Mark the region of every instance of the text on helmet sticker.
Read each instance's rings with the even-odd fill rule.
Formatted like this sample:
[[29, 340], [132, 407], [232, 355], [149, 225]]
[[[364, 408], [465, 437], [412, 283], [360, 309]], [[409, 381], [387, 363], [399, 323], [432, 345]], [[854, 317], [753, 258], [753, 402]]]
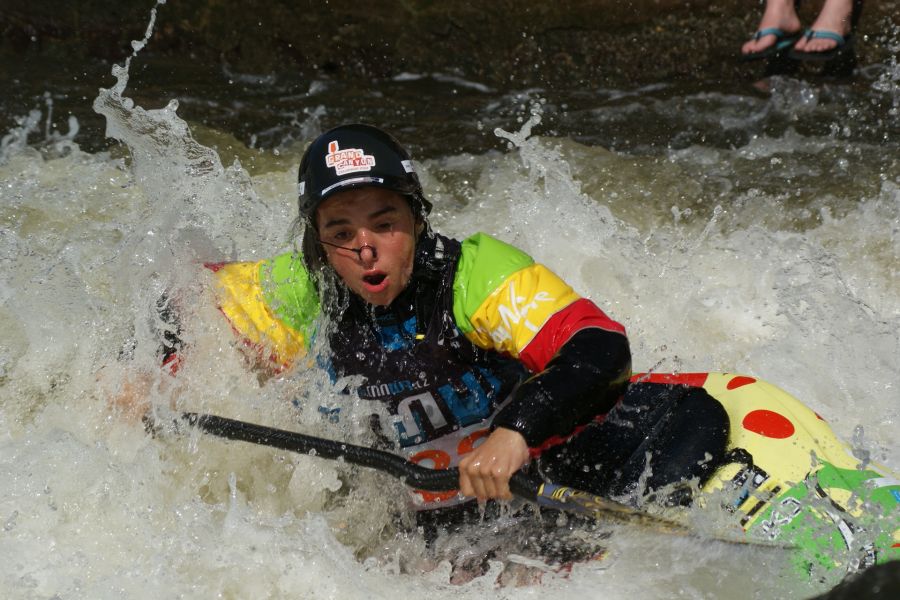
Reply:
[[326, 166], [336, 169], [336, 175], [340, 176], [349, 173], [364, 171], [369, 171], [376, 165], [375, 156], [365, 154], [364, 150], [356, 148], [345, 149], [341, 150], [336, 140], [328, 143], [328, 153], [326, 156]]

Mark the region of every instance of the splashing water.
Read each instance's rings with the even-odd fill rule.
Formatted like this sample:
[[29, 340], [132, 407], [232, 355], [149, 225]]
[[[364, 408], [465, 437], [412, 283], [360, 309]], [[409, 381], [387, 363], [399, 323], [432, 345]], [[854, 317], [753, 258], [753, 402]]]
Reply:
[[[65, 135], [51, 129], [52, 102], [22, 118], [0, 146], [1, 220], [0, 341], [0, 475], [7, 484], [0, 494], [0, 586], [11, 597], [159, 598], [180, 596], [362, 598], [426, 595], [435, 598], [524, 598], [547, 593], [614, 597], [807, 597], [824, 586], [780, 576], [783, 556], [763, 549], [730, 547], [607, 523], [582, 532], [609, 549], [605, 560], [576, 564], [568, 575], [544, 572], [540, 587], [494, 588], [503, 565], [497, 560], [465, 584], [451, 586], [452, 566], [428, 556], [422, 538], [397, 526], [397, 515], [408, 519], [402, 485], [384, 476], [321, 460], [203, 438], [155, 439], [109, 410], [106, 402], [142, 371], [156, 372], [159, 296], [170, 293], [181, 307], [191, 353], [177, 379], [155, 375], [148, 395], [157, 405], [200, 410], [348, 439], [361, 437], [361, 417], [334, 426], [318, 418], [317, 405], [342, 403], [323, 374], [313, 369], [261, 382], [247, 370], [229, 329], [216, 312], [199, 263], [231, 259], [254, 260], [286, 250], [293, 211], [295, 154], [290, 169], [262, 150], [254, 155], [267, 167], [254, 174], [197, 141], [173, 100], [160, 109], [144, 109], [125, 96], [130, 60], [113, 71], [117, 85], [100, 92], [93, 106], [107, 118], [107, 134], [127, 146], [128, 156], [83, 153], [76, 144], [77, 120]], [[638, 369], [745, 372], [779, 384], [827, 418], [859, 456], [900, 468], [896, 436], [900, 363], [900, 175], [896, 162], [878, 162], [882, 143], [791, 131], [779, 137], [758, 136], [745, 146], [726, 148], [697, 144], [657, 155], [615, 152], [562, 137], [534, 135], [549, 109], [541, 102], [528, 108], [520, 129], [498, 127], [495, 135], [511, 144], [506, 152], [442, 156], [419, 164], [428, 194], [435, 203], [434, 227], [459, 238], [481, 229], [527, 250], [627, 326]], [[519, 553], [526, 524], [502, 521], [446, 541], [447, 552], [504, 542], [513, 562], [535, 564]], [[758, 109], [790, 119], [823, 109], [824, 97], [791, 81]], [[703, 114], [709, 123], [741, 127], [734, 119], [752, 100], [737, 98]], [[317, 131], [326, 109], [297, 124], [305, 141]], [[623, 114], [616, 106], [596, 108], [597, 124]], [[143, 39], [131, 45], [136, 57], [152, 34], [156, 9]]]

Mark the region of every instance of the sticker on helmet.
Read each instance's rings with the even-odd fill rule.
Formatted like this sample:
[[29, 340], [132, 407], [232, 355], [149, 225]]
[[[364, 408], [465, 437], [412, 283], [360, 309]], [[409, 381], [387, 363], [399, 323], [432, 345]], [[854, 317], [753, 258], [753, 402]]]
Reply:
[[345, 149], [341, 150], [337, 141], [331, 141], [328, 145], [328, 153], [326, 156], [326, 166], [335, 169], [337, 177], [349, 173], [364, 171], [369, 171], [376, 165], [375, 156], [365, 154], [364, 150], [356, 148]]

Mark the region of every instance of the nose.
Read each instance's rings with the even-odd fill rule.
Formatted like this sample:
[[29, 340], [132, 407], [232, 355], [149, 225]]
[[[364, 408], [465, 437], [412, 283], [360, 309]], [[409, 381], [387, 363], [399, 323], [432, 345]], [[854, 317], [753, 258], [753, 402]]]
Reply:
[[363, 244], [357, 251], [361, 261], [366, 264], [371, 264], [377, 260], [377, 252], [376, 248], [368, 244]]
[[361, 262], [368, 267], [372, 265], [377, 259], [377, 250], [370, 242], [374, 241], [372, 232], [365, 228], [360, 228], [356, 242], [360, 244], [356, 252]]

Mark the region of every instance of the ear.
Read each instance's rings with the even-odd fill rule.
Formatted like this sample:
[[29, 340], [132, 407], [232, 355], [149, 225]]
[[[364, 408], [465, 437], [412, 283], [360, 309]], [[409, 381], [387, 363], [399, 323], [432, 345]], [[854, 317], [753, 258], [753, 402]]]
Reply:
[[425, 223], [423, 219], [417, 216], [415, 223], [415, 237], [418, 238], [422, 233], [425, 229]]

